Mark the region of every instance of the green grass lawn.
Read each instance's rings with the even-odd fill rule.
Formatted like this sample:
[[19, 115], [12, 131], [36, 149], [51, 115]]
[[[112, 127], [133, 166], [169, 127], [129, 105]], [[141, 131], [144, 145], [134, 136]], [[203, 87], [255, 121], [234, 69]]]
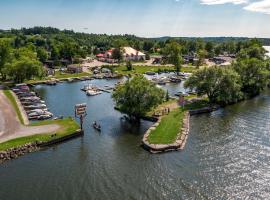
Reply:
[[[79, 125], [71, 118], [66, 118], [62, 120], [50, 120], [38, 122], [30, 125], [31, 126], [36, 126], [45, 125], [56, 124], [62, 127], [60, 129], [58, 132], [54, 133], [46, 133], [38, 135], [35, 135], [24, 137], [19, 138], [8, 141], [0, 144], [0, 151], [2, 151], [11, 148], [22, 146], [22, 145], [36, 141], [43, 142], [47, 142], [53, 139], [61, 138], [62, 137], [75, 133], [75, 131], [79, 129]], [[52, 134], [56, 134], [56, 137], [51, 137]]]
[[[125, 65], [115, 66], [114, 70], [123, 75], [125, 75], [132, 74], [130, 75], [137, 74], [143, 74], [147, 72], [156, 72], [156, 74], [159, 70], [164, 71], [164, 70], [173, 72], [174, 70], [175, 72], [175, 67], [171, 66], [135, 66], [134, 64], [133, 69], [134, 70], [129, 71], [127, 70]], [[183, 72], [193, 72], [197, 69], [194, 67], [182, 67], [181, 70]]]
[[174, 143], [182, 125], [184, 115], [185, 111], [180, 108], [179, 108], [172, 111], [167, 115], [162, 118], [161, 122], [157, 128], [151, 132], [148, 138], [149, 143], [152, 144], [169, 144]]
[[[185, 105], [186, 106], [182, 109], [183, 108], [178, 108], [174, 110], [167, 115], [163, 117], [162, 118], [160, 123], [158, 127], [149, 134], [148, 139], [149, 143], [152, 144], [169, 144], [174, 143], [181, 128], [182, 128], [182, 124], [185, 111], [186, 112], [188, 112], [188, 110], [193, 110], [209, 106], [209, 101], [206, 99], [204, 99], [199, 101]], [[174, 101], [172, 99], [171, 102], [165, 103], [160, 105], [159, 107], [165, 106]]]
[[90, 74], [86, 72], [72, 74], [66, 73], [62, 73], [58, 71], [56, 71], [54, 76], [52, 77], [55, 78], [59, 79], [70, 78], [76, 78], [80, 77], [89, 76]]
[[10, 90], [6, 90], [6, 89], [3, 91], [6, 97], [8, 98], [16, 112], [17, 115], [22, 125], [23, 123], [24, 125], [24, 121], [21, 113], [15, 99]]
[[74, 78], [78, 78], [88, 76], [92, 74], [85, 72], [72, 74], [66, 73], [62, 73], [58, 71], [56, 71], [54, 76], [49, 77], [45, 77], [41, 79], [38, 79], [26, 81], [27, 84], [31, 84], [40, 82], [50, 80], [53, 78], [58, 79]]

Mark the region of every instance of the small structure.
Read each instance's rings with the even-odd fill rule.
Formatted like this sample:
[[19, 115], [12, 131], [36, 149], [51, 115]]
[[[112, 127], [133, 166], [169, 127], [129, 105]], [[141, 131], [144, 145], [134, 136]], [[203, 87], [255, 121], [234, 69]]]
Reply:
[[82, 103], [84, 104], [76, 104], [74, 109], [75, 111], [75, 117], [80, 119], [80, 125], [82, 131], [83, 129], [83, 120], [86, 116], [87, 115], [86, 108], [87, 107], [86, 103]]
[[82, 73], [83, 71], [83, 70], [82, 66], [79, 66], [71, 65], [67, 67], [67, 72], [72, 73]]
[[214, 63], [218, 65], [222, 65], [226, 64], [227, 65], [231, 64], [234, 58], [230, 56], [227, 56], [222, 55], [215, 57], [211, 59], [210, 60], [214, 62]]

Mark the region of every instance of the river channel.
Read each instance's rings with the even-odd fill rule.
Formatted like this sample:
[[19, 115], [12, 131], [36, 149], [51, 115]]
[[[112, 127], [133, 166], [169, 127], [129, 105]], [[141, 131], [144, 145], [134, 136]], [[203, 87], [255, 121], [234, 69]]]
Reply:
[[[29, 154], [14, 160], [3, 163], [0, 167], [0, 200], [24, 200], [28, 199], [55, 200], [113, 199], [117, 200], [136, 199], [146, 200], [181, 199], [270, 199], [270, 91], [267, 91], [257, 98], [226, 107], [212, 113], [191, 117], [191, 129], [187, 144], [183, 151], [152, 155], [140, 147], [143, 134], [152, 123], [143, 121], [140, 126], [133, 126], [120, 120], [121, 113], [113, 109], [114, 105], [109, 92], [93, 97], [87, 97], [80, 89], [88, 82], [76, 82], [74, 83], [62, 83], [55, 86], [36, 86], [35, 90], [43, 97], [51, 111], [56, 115], [73, 116], [75, 103], [87, 103], [87, 110], [88, 114], [84, 126], [85, 132], [84, 136], [43, 150], [39, 152]], [[90, 82], [99, 86], [113, 85], [117, 80], [95, 80]], [[172, 95], [182, 89], [182, 84], [165, 86]], [[102, 125], [102, 132], [99, 133], [92, 129], [91, 124], [94, 120]]]

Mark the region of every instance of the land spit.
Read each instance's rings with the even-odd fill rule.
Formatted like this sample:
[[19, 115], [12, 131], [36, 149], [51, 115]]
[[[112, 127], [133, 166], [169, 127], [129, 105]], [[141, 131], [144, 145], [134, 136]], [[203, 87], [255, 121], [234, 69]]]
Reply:
[[204, 108], [188, 111], [184, 113], [183, 122], [182, 128], [181, 128], [179, 133], [178, 134], [174, 143], [170, 144], [150, 144], [148, 140], [148, 138], [151, 132], [156, 129], [157, 125], [158, 127], [161, 121], [161, 117], [156, 119], [158, 121], [148, 129], [144, 135], [142, 142], [143, 147], [147, 150], [152, 153], [161, 153], [171, 151], [183, 150], [186, 144], [188, 138], [190, 126], [190, 116], [199, 114], [208, 113], [212, 112], [218, 109], [218, 107], [204, 107]]

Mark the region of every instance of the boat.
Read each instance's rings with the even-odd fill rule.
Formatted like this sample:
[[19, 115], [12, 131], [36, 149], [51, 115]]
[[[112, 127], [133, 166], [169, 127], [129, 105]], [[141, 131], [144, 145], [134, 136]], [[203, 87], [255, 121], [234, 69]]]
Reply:
[[21, 101], [28, 101], [33, 102], [38, 101], [41, 99], [38, 97], [34, 96], [32, 97], [23, 97], [22, 96]]
[[95, 121], [92, 125], [94, 129], [98, 130], [96, 131], [101, 131], [101, 127], [102, 126], [98, 125]]
[[87, 92], [85, 91], [92, 90], [93, 89], [93, 85], [91, 84], [87, 84], [89, 85], [84, 85], [82, 89], [81, 87], [81, 90]]
[[95, 96], [101, 94], [102, 94], [102, 92], [93, 90], [89, 90], [85, 92], [87, 93], [86, 94], [89, 96]]
[[74, 82], [74, 79], [70, 78], [67, 79], [67, 80], [69, 83]]
[[189, 94], [185, 92], [181, 92], [181, 91], [177, 93], [174, 95], [179, 97], [180, 96], [189, 96]]
[[174, 83], [180, 83], [182, 81], [181, 78], [173, 76], [174, 77], [170, 77], [170, 81]]
[[37, 103], [42, 104], [46, 103], [45, 102], [41, 100], [37, 100], [33, 101], [21, 101], [21, 103], [23, 106], [27, 106], [35, 104], [39, 104]]
[[147, 72], [144, 74], [149, 75], [151, 75], [152, 76], [157, 74], [154, 72]]
[[44, 104], [35, 104], [28, 106], [24, 106], [25, 109], [28, 110], [43, 109], [47, 108], [48, 107]]
[[47, 81], [46, 84], [52, 86], [57, 84], [58, 83], [54, 80], [50, 80], [52, 81]]
[[47, 109], [49, 108], [42, 108], [44, 109], [39, 109], [29, 110], [25, 112], [28, 114], [35, 112], [42, 113], [43, 113], [49, 110]]

